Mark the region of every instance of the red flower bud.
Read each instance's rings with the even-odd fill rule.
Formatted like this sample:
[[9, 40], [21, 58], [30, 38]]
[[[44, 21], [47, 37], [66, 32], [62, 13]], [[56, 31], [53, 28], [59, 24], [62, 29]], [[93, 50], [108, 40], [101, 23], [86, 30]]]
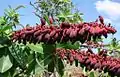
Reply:
[[41, 20], [41, 26], [45, 25], [46, 23], [46, 22], [43, 18], [39, 19]]
[[68, 37], [73, 38], [77, 36], [77, 31], [75, 30], [71, 30], [70, 35], [70, 36]]
[[41, 42], [42, 40], [43, 34], [42, 34], [38, 36], [37, 35], [38, 42]]
[[50, 35], [49, 34], [45, 34], [44, 39], [45, 40], [49, 41], [48, 40], [50, 39]]
[[51, 17], [49, 17], [50, 24], [53, 24], [53, 18]]
[[56, 33], [56, 31], [54, 29], [52, 32], [51, 30], [50, 36], [53, 37]]
[[104, 24], [104, 20], [102, 16], [99, 16], [99, 19], [100, 23]]
[[70, 28], [70, 24], [67, 22], [62, 22], [60, 26], [62, 28]]
[[34, 37], [38, 36], [39, 34], [40, 36], [41, 31], [39, 30], [34, 33]]

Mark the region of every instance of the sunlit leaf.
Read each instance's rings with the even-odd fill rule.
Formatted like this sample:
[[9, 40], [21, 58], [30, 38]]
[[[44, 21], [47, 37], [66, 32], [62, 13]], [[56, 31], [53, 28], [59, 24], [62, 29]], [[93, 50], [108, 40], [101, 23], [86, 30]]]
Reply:
[[90, 73], [89, 77], [95, 77], [94, 74], [94, 72], [90, 72]]
[[5, 25], [2, 30], [4, 32], [7, 30], [11, 29], [12, 27], [13, 26]]
[[11, 62], [9, 55], [5, 55], [7, 56], [2, 56], [0, 59], [0, 73], [4, 73], [5, 72], [11, 68], [13, 64]]
[[64, 75], [64, 65], [61, 59], [59, 57], [58, 60], [58, 69], [57, 69], [60, 76], [61, 77]]
[[31, 44], [27, 44], [28, 47], [32, 50], [39, 53], [43, 54], [43, 49], [41, 44], [35, 44], [37, 45]]

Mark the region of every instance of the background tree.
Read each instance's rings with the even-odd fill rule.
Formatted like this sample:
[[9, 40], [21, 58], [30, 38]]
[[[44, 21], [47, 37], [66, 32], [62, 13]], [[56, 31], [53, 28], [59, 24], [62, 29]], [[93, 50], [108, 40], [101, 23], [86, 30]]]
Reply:
[[60, 21], [65, 21], [73, 23], [76, 22], [81, 22], [82, 20], [81, 15], [84, 15], [81, 13], [76, 9], [75, 8], [71, 0], [50, 0], [52, 1], [46, 0], [38, 0], [32, 4], [30, 1], [30, 4], [34, 7], [35, 11], [36, 12], [34, 12], [36, 16], [39, 16], [37, 17], [42, 18], [46, 20], [49, 25], [51, 23], [47, 20], [49, 19], [54, 21], [54, 23], [60, 23]]

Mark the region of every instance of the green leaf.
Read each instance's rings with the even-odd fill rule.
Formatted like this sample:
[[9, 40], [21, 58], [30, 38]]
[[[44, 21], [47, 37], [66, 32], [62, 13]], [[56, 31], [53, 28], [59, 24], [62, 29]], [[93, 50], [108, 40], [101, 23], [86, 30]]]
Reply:
[[47, 70], [43, 69], [45, 68], [44, 65], [41, 65], [41, 68], [37, 63], [35, 66], [35, 74], [40, 74], [45, 72]]
[[0, 59], [0, 73], [4, 73], [5, 72], [11, 68], [13, 64], [11, 62], [9, 55], [5, 56], [2, 56]]
[[41, 73], [47, 71], [45, 68], [46, 68], [46, 65], [45, 67], [43, 61], [42, 63], [43, 60], [39, 62], [38, 58], [36, 56], [36, 60], [37, 64], [35, 68], [35, 73]]
[[29, 74], [36, 69], [35, 68], [36, 62], [34, 58], [31, 63], [30, 62], [26, 71], [27, 74]]
[[[48, 44], [44, 44], [42, 45], [43, 47], [44, 57], [45, 61], [44, 59], [44, 64], [45, 66], [50, 63], [53, 59], [54, 58], [55, 48], [57, 46], [49, 44]], [[47, 58], [47, 59], [46, 60], [46, 58]]]
[[116, 38], [113, 38], [111, 43], [113, 47], [116, 47], [117, 43], [117, 42]]
[[4, 32], [7, 30], [11, 29], [12, 27], [13, 26], [5, 25], [2, 30]]
[[9, 37], [0, 37], [0, 44], [3, 45], [11, 43], [10, 42], [8, 38]]
[[62, 0], [65, 2], [69, 2], [71, 0]]
[[0, 44], [0, 48], [4, 47], [4, 46]]
[[95, 77], [94, 74], [94, 72], [90, 72], [90, 73], [89, 77]]
[[58, 0], [61, 2], [69, 2], [69, 0]]
[[73, 17], [72, 13], [71, 15], [67, 15], [66, 17], [71, 18]]
[[50, 24], [49, 17], [45, 15], [45, 17], [44, 17], [48, 24], [49, 26]]
[[[54, 52], [55, 54], [56, 46], [55, 45], [47, 44], [43, 44], [43, 48], [44, 52], [43, 50], [44, 54], [44, 66], [48, 65], [48, 69], [47, 67], [48, 72], [54, 72], [55, 62], [55, 57]], [[46, 60], [46, 58], [47, 58], [47, 59]]]
[[59, 73], [61, 77], [64, 75], [64, 65], [61, 59], [59, 57], [58, 59], [58, 73]]
[[54, 59], [52, 59], [50, 63], [48, 65], [48, 72], [52, 72], [53, 74], [55, 65]]
[[37, 45], [31, 44], [27, 44], [28, 47], [32, 50], [39, 53], [43, 54], [43, 49], [41, 44], [35, 44]]
[[5, 77], [1, 74], [0, 72], [0, 77]]
[[79, 49], [80, 45], [79, 46], [79, 42], [75, 42], [73, 45], [71, 42], [66, 42], [68, 43], [57, 44], [57, 48], [61, 48], [72, 49]]

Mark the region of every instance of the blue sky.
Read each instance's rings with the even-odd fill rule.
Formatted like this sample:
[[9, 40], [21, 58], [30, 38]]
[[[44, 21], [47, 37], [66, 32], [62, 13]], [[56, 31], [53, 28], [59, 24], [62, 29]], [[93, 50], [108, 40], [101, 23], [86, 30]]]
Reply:
[[[100, 15], [101, 15], [105, 18], [105, 22], [111, 22], [114, 27], [115, 25], [115, 27], [118, 31], [115, 36], [116, 37], [119, 39], [120, 39], [119, 36], [120, 32], [119, 28], [120, 30], [120, 0], [72, 0], [74, 4], [76, 7], [77, 8], [78, 8], [80, 12], [84, 13], [83, 19], [85, 20], [83, 21], [93, 21]], [[20, 20], [21, 24], [25, 25], [29, 23], [30, 25], [34, 25], [37, 22], [39, 22], [39, 20], [32, 12], [35, 10], [32, 8], [33, 7], [29, 5], [29, 2], [31, 1], [33, 2], [34, 0], [1, 0], [0, 3], [1, 7], [0, 8], [0, 16], [1, 16], [5, 13], [3, 13], [5, 8], [8, 8], [8, 5], [11, 5], [12, 7], [16, 7], [16, 6], [21, 4], [25, 6], [27, 8], [20, 9], [19, 12], [22, 16], [21, 15]]]

